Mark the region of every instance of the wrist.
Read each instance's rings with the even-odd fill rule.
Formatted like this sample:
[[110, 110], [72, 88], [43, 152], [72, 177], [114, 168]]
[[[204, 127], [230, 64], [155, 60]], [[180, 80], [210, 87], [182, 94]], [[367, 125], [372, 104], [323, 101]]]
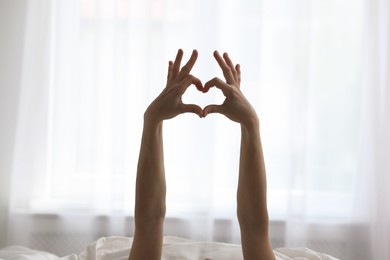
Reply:
[[256, 122], [258, 123], [253, 122], [255, 123], [245, 125], [241, 124], [241, 137], [243, 142], [248, 142], [252, 144], [256, 144], [259, 140], [260, 142], [260, 130], [259, 121]]
[[158, 117], [158, 115], [157, 115], [148, 109], [147, 109], [144, 114], [144, 125], [148, 127], [158, 127], [162, 125], [163, 120]]
[[259, 120], [256, 114], [255, 114], [252, 116], [247, 118], [247, 120], [245, 122], [241, 123], [241, 128], [247, 131], [248, 132], [258, 132], [259, 130]]
[[144, 134], [148, 134], [146, 135], [158, 133], [162, 131], [163, 121], [152, 120], [152, 119], [144, 117], [144, 121], [143, 130]]

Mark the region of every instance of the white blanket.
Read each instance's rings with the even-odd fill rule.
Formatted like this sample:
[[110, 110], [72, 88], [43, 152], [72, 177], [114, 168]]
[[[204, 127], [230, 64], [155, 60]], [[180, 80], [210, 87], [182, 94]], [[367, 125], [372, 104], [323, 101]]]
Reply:
[[[11, 246], [0, 250], [0, 260], [52, 260], [56, 259], [67, 260], [127, 260], [132, 242], [132, 238], [124, 237], [103, 237], [88, 246], [84, 251], [79, 254], [72, 254], [61, 258], [47, 252], [39, 251], [19, 246]], [[211, 242], [199, 242], [178, 237], [166, 236], [164, 240], [162, 260], [239, 260], [243, 259], [241, 248], [239, 245]], [[334, 257], [316, 252], [307, 248], [279, 248], [274, 250], [275, 254], [277, 260], [338, 260]]]

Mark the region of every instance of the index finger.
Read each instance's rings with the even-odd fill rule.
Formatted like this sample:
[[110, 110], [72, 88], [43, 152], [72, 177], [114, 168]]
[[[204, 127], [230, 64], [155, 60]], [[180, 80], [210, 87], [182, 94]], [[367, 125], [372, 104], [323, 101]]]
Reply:
[[205, 83], [203, 90], [204, 93], [208, 92], [208, 90], [212, 87], [216, 87], [222, 91], [225, 97], [228, 95], [230, 87], [227, 83], [223, 82], [222, 80], [217, 77], [216, 77]]
[[183, 66], [178, 75], [178, 78], [181, 79], [185, 77], [189, 74], [193, 67], [197, 59], [198, 55], [198, 54], [197, 50], [193, 50], [192, 54], [188, 62]]
[[190, 85], [195, 85], [198, 90], [203, 92], [203, 87], [201, 82], [200, 79], [197, 78], [192, 75], [187, 75], [181, 82], [181, 87], [180, 85], [181, 91], [183, 94]]
[[219, 51], [214, 51], [214, 56], [222, 70], [227, 83], [230, 84], [234, 84], [235, 80], [232, 72], [231, 69], [225, 61], [220, 55], [218, 52]]

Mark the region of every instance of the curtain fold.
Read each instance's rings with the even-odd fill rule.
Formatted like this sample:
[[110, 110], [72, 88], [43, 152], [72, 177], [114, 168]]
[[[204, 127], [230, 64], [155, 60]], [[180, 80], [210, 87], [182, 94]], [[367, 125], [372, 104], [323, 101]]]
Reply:
[[[46, 163], [47, 161], [48, 109], [51, 79], [51, 60], [50, 51], [52, 48], [51, 41], [51, 6], [43, 1], [35, 1], [39, 3], [35, 5], [30, 4], [27, 8], [27, 12], [25, 36], [25, 42], [23, 50], [23, 54], [21, 84], [16, 132], [12, 181], [11, 195], [12, 207], [29, 209], [31, 204], [29, 200], [36, 189], [35, 186], [38, 185], [45, 191]], [[21, 179], [26, 179], [23, 181], [18, 181]]]
[[371, 259], [388, 259], [390, 255], [389, 247], [390, 243], [390, 193], [387, 186], [390, 181], [390, 172], [389, 151], [390, 138], [388, 134], [390, 130], [390, 53], [389, 44], [390, 6], [388, 1], [366, 1], [364, 56], [364, 82], [361, 113], [362, 117], [360, 151], [360, 164], [356, 194], [356, 203], [354, 219], [368, 228], [365, 236], [371, 240], [367, 243], [371, 245], [370, 253], [367, 257]]
[[[344, 259], [364, 259], [362, 255], [353, 258], [362, 242], [370, 244], [369, 259], [380, 259], [379, 255], [389, 256], [389, 213], [386, 184], [389, 180], [388, 146], [389, 114], [388, 52], [389, 7], [386, 1], [318, 1], [300, 0], [254, 1], [92, 0], [55, 1], [31, 0], [28, 4], [20, 102], [12, 178], [9, 242], [26, 244], [44, 232], [51, 234], [77, 233], [81, 241], [87, 241], [102, 235], [132, 235], [135, 178], [142, 127], [143, 113], [147, 106], [161, 91], [165, 84], [168, 61], [173, 59], [178, 48], [184, 49], [186, 59], [193, 48], [198, 50], [200, 55], [192, 73], [205, 82], [213, 77], [222, 75], [212, 57], [213, 50], [228, 51], [234, 62], [240, 63], [243, 71], [242, 90], [259, 113], [268, 179], [268, 200], [271, 225], [271, 238], [274, 245], [323, 247]], [[164, 147], [168, 191], [165, 233], [196, 239], [240, 243], [235, 210], [240, 135], [239, 127], [222, 116], [214, 115], [199, 121], [191, 115], [184, 115], [164, 123]], [[224, 102], [222, 94], [216, 90], [204, 97], [191, 86], [182, 98], [186, 103], [195, 102], [201, 105]], [[356, 227], [370, 230], [369, 241], [353, 235]], [[52, 216], [53, 224], [47, 227], [39, 220], [41, 215]]]

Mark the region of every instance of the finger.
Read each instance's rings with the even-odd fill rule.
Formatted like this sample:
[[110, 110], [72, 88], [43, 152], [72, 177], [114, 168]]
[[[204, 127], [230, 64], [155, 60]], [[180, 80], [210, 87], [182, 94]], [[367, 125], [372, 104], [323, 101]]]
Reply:
[[177, 76], [179, 72], [182, 59], [183, 55], [183, 50], [181, 49], [179, 49], [174, 62], [173, 65], [171, 72], [171, 76], [170, 81], [174, 80]]
[[224, 109], [223, 105], [210, 105], [206, 106], [203, 110], [203, 116], [205, 117], [209, 114], [213, 113], [217, 113], [224, 114]]
[[205, 93], [209, 91], [209, 89], [215, 86], [216, 87], [222, 91], [225, 96], [227, 96], [230, 90], [230, 86], [223, 81], [217, 77], [214, 78], [207, 82], [206, 83], [203, 88], [203, 92]]
[[214, 51], [214, 56], [223, 72], [223, 74], [225, 78], [227, 83], [229, 84], [233, 84], [234, 82], [234, 77], [230, 68], [226, 63], [224, 59], [222, 58], [218, 52], [219, 51]]
[[192, 75], [188, 75], [181, 81], [180, 85], [181, 87], [181, 91], [183, 94], [190, 85], [195, 85], [196, 87], [199, 91], [203, 92], [203, 85], [200, 79], [199, 79]]
[[199, 106], [192, 104], [182, 104], [182, 105], [181, 109], [182, 113], [194, 113], [198, 115], [199, 117], [203, 117], [203, 111]]
[[173, 63], [172, 61], [169, 61], [168, 67], [167, 82], [167, 86], [170, 81], [171, 75], [172, 72], [170, 71], [172, 71]]
[[237, 83], [238, 82], [240, 88], [241, 78], [241, 69], [240, 64], [237, 64], [236, 67], [237, 75], [238, 79]]
[[178, 75], [179, 80], [181, 78], [182, 78], [186, 77], [190, 72], [192, 69], [197, 59], [198, 55], [198, 54], [197, 50], [193, 50], [192, 54], [188, 62], [183, 66]]
[[223, 55], [223, 57], [226, 63], [229, 67], [231, 71], [234, 78], [235, 82], [239, 82], [237, 80], [237, 72], [233, 63], [227, 53], [225, 52]]

